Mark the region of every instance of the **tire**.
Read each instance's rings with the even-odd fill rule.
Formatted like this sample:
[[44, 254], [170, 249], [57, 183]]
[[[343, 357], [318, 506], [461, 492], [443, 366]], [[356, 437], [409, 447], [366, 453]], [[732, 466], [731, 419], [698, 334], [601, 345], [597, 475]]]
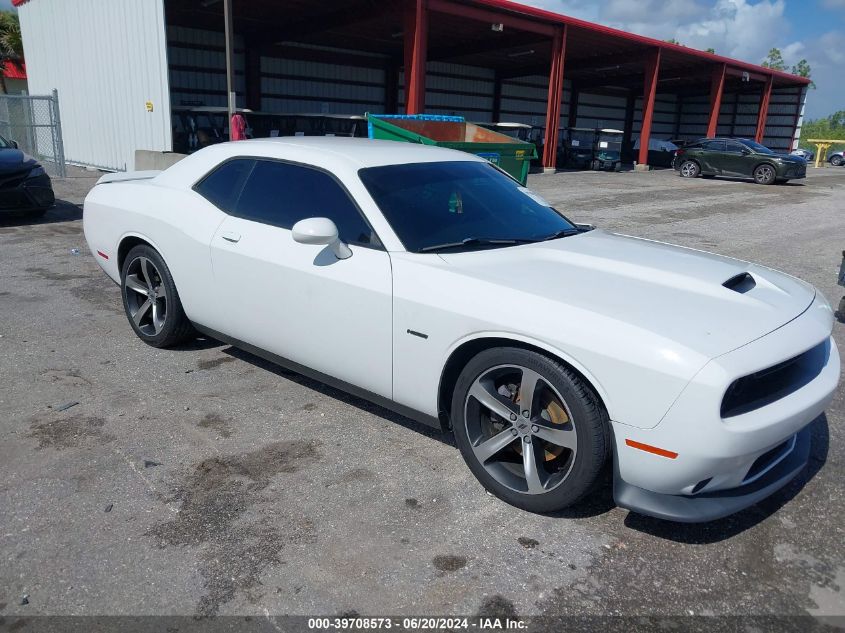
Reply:
[[776, 172], [773, 166], [764, 163], [756, 167], [753, 172], [753, 178], [757, 184], [766, 185], [774, 184], [776, 180]]
[[830, 158], [830, 163], [835, 166], [842, 166], [845, 162], [845, 158], [842, 158], [844, 157], [837, 155], [835, 155]]
[[684, 160], [681, 164], [679, 168], [679, 176], [686, 178], [695, 178], [699, 176], [701, 172], [700, 166], [694, 161], [688, 160]]
[[131, 249], [125, 258], [121, 273], [121, 289], [125, 313], [133, 330], [140, 339], [153, 347], [162, 348], [177, 344], [189, 338], [195, 331], [185, 314], [171, 274], [164, 260], [156, 250], [147, 245], [138, 245]]
[[[594, 488], [611, 449], [608, 418], [592, 389], [567, 366], [535, 352], [518, 348], [501, 347], [483, 351], [469, 361], [456, 381], [451, 414], [456, 442], [469, 468], [485, 489], [509, 504], [536, 513], [553, 512], [575, 504]], [[521, 395], [532, 383], [535, 387], [529, 415], [525, 416]], [[493, 414], [493, 407], [504, 415]]]

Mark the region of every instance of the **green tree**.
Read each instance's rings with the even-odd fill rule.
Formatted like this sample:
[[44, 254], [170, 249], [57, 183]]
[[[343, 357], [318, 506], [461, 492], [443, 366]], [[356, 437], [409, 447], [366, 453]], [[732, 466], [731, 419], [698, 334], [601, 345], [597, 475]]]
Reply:
[[[811, 68], [809, 64], [806, 59], [801, 59], [798, 63], [792, 66], [791, 73], [796, 75], [810, 79], [811, 77]], [[811, 80], [810, 85], [811, 89], [816, 87], [815, 83]]]
[[0, 90], [3, 94], [7, 93], [7, 88], [4, 75], [5, 71], [11, 64], [20, 68], [24, 60], [22, 40], [19, 21], [17, 13], [12, 11], [0, 11]]
[[681, 45], [681, 44], [677, 39], [673, 38], [668, 38], [670, 39], [664, 40], [668, 43], [674, 44], [677, 45]]
[[842, 143], [834, 145], [831, 149], [836, 150], [845, 146], [845, 110], [841, 110], [826, 117], [810, 120], [805, 120], [802, 125], [800, 146], [805, 149], [815, 152], [817, 148], [806, 140], [812, 138], [833, 140], [842, 139]]
[[781, 52], [778, 48], [772, 48], [761, 65], [765, 67], [780, 71], [785, 71], [787, 67]]
[[716, 52], [714, 48], [711, 47], [706, 49], [706, 52], [713, 54], [717, 53]]

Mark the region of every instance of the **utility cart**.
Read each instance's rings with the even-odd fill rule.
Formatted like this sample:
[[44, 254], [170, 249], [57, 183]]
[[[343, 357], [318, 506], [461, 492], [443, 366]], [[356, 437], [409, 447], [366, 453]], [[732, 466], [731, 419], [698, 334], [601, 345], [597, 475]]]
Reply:
[[567, 129], [565, 141], [565, 148], [564, 161], [566, 166], [571, 168], [584, 169], [590, 168], [594, 157], [594, 153], [596, 134], [596, 130], [592, 128], [579, 128], [571, 127]]
[[621, 157], [624, 132], [620, 130], [612, 129], [598, 129], [594, 131], [596, 140], [594, 156], [591, 166], [593, 170], [617, 171], [621, 171]]

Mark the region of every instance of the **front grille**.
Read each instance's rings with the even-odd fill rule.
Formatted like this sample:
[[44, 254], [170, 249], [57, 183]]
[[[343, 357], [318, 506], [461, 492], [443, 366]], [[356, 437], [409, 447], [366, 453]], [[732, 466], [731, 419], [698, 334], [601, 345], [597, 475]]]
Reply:
[[804, 387], [817, 377], [827, 362], [830, 352], [829, 341], [824, 341], [813, 348], [797, 356], [770, 367], [738, 379], [731, 384], [726, 392], [721, 405], [721, 418], [728, 418], [747, 413], [773, 403]]

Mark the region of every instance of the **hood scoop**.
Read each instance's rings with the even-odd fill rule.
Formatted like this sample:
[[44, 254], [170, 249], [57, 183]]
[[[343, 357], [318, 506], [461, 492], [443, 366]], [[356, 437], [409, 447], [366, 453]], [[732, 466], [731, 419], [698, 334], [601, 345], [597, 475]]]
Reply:
[[723, 283], [723, 287], [727, 288], [741, 294], [744, 294], [756, 287], [756, 282], [753, 276], [747, 272], [743, 272], [729, 279]]

